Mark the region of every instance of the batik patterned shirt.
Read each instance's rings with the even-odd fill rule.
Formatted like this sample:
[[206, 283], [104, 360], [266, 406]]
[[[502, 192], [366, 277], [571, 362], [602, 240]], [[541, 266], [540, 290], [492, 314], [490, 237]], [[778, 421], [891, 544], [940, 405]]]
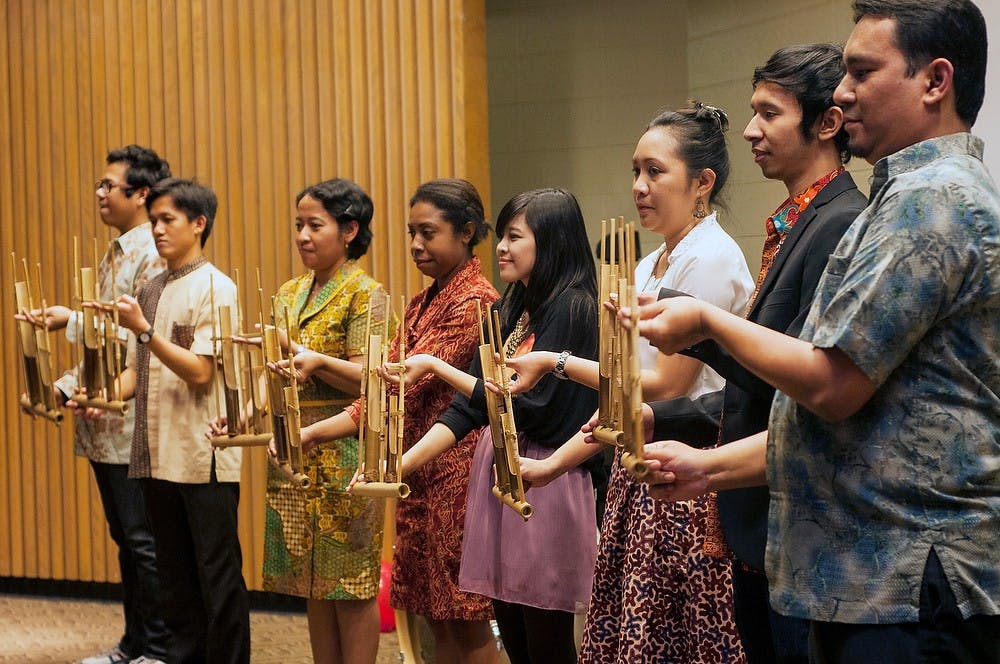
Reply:
[[[206, 423], [221, 414], [221, 372], [215, 370], [211, 383], [197, 388], [189, 385], [146, 346], [141, 344], [129, 358], [129, 366], [134, 366], [137, 375], [135, 400], [136, 422], [131, 450], [129, 478], [152, 478], [178, 483], [210, 483], [213, 465], [218, 482], [239, 482], [241, 473], [242, 447], [214, 449], [205, 437]], [[154, 333], [196, 355], [215, 358], [218, 351], [214, 340], [217, 335], [219, 307], [228, 306], [232, 316], [235, 311], [236, 286], [228, 277], [205, 259], [201, 257], [175, 270], [159, 275], [144, 286], [137, 296], [143, 315], [152, 326]], [[235, 315], [230, 322], [235, 327]]]
[[778, 392], [772, 409], [767, 463], [771, 500], [767, 557], [772, 606], [781, 614], [842, 623], [889, 623], [917, 621], [922, 574], [931, 548], [937, 553], [963, 615], [1000, 614], [1000, 234], [1000, 194], [982, 162], [982, 141], [964, 132], [914, 144], [876, 163], [870, 204], [850, 228], [830, 259], [801, 337], [821, 348], [840, 348], [876, 387], [875, 395], [857, 413], [838, 423], [827, 422]]
[[[120, 295], [135, 295], [145, 283], [165, 270], [167, 264], [158, 254], [151, 231], [151, 224], [147, 222], [127, 231], [112, 241], [98, 268], [99, 296], [105, 303]], [[128, 464], [134, 424], [134, 408], [123, 416], [107, 413], [95, 420], [86, 420], [81, 417], [75, 418], [74, 453], [96, 462], [112, 464]], [[54, 383], [70, 399], [78, 385], [79, 367], [74, 367]], [[74, 312], [66, 328], [67, 339], [72, 343], [80, 343], [82, 318]]]

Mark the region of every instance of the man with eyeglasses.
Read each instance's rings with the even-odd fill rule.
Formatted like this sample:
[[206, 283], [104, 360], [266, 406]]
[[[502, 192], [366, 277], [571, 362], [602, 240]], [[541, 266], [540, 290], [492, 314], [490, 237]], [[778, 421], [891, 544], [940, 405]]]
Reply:
[[[80, 660], [81, 664], [117, 664], [125, 662], [155, 663], [166, 658], [167, 632], [162, 617], [153, 535], [147, 519], [144, 497], [138, 481], [127, 477], [134, 421], [134, 409], [123, 416], [107, 414], [95, 409], [77, 409], [75, 419], [75, 453], [88, 459], [93, 470], [112, 538], [118, 546], [126, 629], [119, 642], [99, 654]], [[108, 152], [104, 172], [95, 185], [99, 213], [104, 223], [118, 232], [101, 261], [98, 271], [99, 297], [105, 303], [120, 295], [135, 295], [143, 284], [167, 268], [155, 245], [145, 201], [151, 186], [171, 175], [168, 163], [147, 147], [129, 145]], [[46, 308], [44, 321], [49, 330], [65, 328], [69, 342], [82, 342], [82, 320], [66, 306], [55, 305]], [[78, 385], [79, 366], [70, 370], [56, 382], [56, 400], [62, 405], [73, 407], [72, 397]], [[42, 312], [37, 310], [30, 313], [31, 318], [40, 317]]]

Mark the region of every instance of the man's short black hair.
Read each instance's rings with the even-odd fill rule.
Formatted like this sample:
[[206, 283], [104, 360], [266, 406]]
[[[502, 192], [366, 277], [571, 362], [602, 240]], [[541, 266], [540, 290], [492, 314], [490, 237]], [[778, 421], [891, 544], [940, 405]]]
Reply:
[[171, 177], [169, 165], [166, 160], [162, 159], [152, 149], [134, 144], [126, 146], [109, 151], [106, 160], [106, 164], [123, 163], [127, 164], [126, 179], [130, 191], [125, 192], [130, 196], [135, 189], [153, 186], [156, 182]]
[[959, 118], [970, 125], [974, 124], [984, 99], [987, 58], [987, 33], [985, 19], [977, 6], [969, 0], [855, 0], [853, 7], [855, 24], [865, 17], [894, 19], [896, 46], [903, 54], [908, 66], [907, 76], [912, 76], [922, 67], [938, 57], [946, 59], [953, 65], [956, 110]]
[[[819, 43], [788, 46], [780, 49], [773, 54], [764, 65], [755, 68], [752, 83], [755, 89], [759, 83], [769, 82], [780, 86], [794, 95], [802, 110], [801, 132], [806, 141], [814, 138], [812, 128], [818, 118], [831, 107], [836, 105], [833, 99], [834, 92], [845, 74], [842, 48], [836, 44]], [[847, 146], [849, 136], [842, 126], [834, 140], [843, 163], [847, 163], [851, 156]]]
[[155, 201], [168, 195], [176, 208], [180, 210], [192, 221], [199, 216], [204, 216], [207, 220], [200, 238], [201, 247], [204, 247], [212, 228], [218, 205], [217, 197], [211, 188], [189, 179], [173, 178], [168, 178], [155, 183], [147, 196], [145, 203], [147, 210], [151, 210]]

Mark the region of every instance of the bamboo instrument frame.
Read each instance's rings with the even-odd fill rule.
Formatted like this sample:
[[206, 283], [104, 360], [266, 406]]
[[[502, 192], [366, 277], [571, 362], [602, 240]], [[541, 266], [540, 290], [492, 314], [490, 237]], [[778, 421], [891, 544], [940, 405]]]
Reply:
[[533, 506], [526, 501], [525, 492], [520, 470], [517, 434], [509, 386], [509, 374], [506, 366], [504, 345], [501, 335], [499, 313], [491, 309], [476, 298], [477, 317], [479, 321], [480, 343], [478, 350], [484, 377], [502, 388], [502, 395], [486, 389], [485, 394], [493, 447], [496, 480], [491, 492], [500, 502], [514, 510], [526, 521], [533, 515]]
[[[234, 335], [232, 321], [233, 308], [227, 305], [218, 306], [219, 334], [215, 339], [220, 345], [219, 361], [224, 379], [223, 398], [227, 419], [227, 434], [210, 437], [212, 446], [223, 449], [230, 447], [266, 447], [274, 437], [267, 425], [265, 406], [260, 390], [260, 383], [264, 371], [262, 351], [254, 344], [239, 344], [234, 341], [234, 336], [250, 336], [242, 331], [243, 317], [239, 294], [240, 290], [239, 271], [234, 269], [234, 278], [237, 294], [235, 307], [237, 333]], [[249, 406], [249, 412], [244, 408], [244, 404]], [[251, 359], [256, 356], [256, 363]], [[215, 328], [213, 321], [213, 337]]]
[[[292, 364], [286, 385], [283, 377], [272, 371], [264, 371], [264, 378], [266, 385], [268, 406], [271, 414], [273, 437], [275, 445], [276, 455], [273, 460], [281, 473], [298, 489], [305, 490], [311, 487], [312, 481], [304, 472], [300, 441], [300, 414], [298, 400], [298, 387]], [[282, 358], [279, 330], [277, 324], [281, 317], [277, 315], [275, 299], [271, 301], [271, 317], [274, 325], [263, 325], [263, 300], [262, 289], [258, 288], [261, 308], [262, 336], [264, 363], [278, 363]], [[288, 337], [290, 347], [293, 339]]]
[[[634, 277], [636, 262], [634, 223], [625, 224], [623, 218], [611, 219], [610, 226], [612, 242], [606, 247], [608, 224], [602, 219], [602, 257], [608, 256], [607, 262], [601, 264], [599, 300], [599, 364], [600, 370], [598, 423], [593, 432], [594, 438], [603, 443], [623, 447], [620, 462], [637, 479], [648, 477], [649, 469], [643, 455], [644, 437], [642, 414], [641, 361], [639, 356], [638, 311], [638, 293]], [[616, 313], [603, 308], [604, 301], [616, 301], [619, 306], [627, 306], [631, 313], [630, 330], [619, 323]]]
[[[378, 294], [372, 289], [366, 321], [366, 334], [367, 344], [361, 382], [361, 407], [358, 440], [358, 476], [364, 478], [364, 483], [356, 484], [351, 492], [359, 496], [406, 498], [410, 492], [409, 485], [402, 481], [402, 465], [405, 399], [405, 333], [401, 330], [399, 337], [398, 359], [396, 363], [389, 363], [389, 322], [393, 315], [390, 295], [382, 293], [385, 314], [379, 330], [373, 332], [372, 309], [376, 306]], [[385, 380], [377, 371], [383, 365], [400, 376], [398, 392], [390, 395]], [[401, 310], [405, 313], [405, 299], [401, 299]]]
[[602, 303], [612, 300], [612, 294], [617, 291], [620, 267], [617, 261], [617, 221], [613, 218], [610, 223], [612, 242], [608, 242], [608, 221], [602, 220], [600, 281], [598, 299], [599, 323], [599, 384], [598, 388], [599, 396], [598, 423], [593, 432], [594, 438], [603, 444], [619, 446], [624, 442], [624, 431], [620, 429], [622, 404], [621, 395], [621, 327], [615, 312], [606, 309]]
[[[76, 297], [82, 311], [83, 327], [83, 361], [78, 374], [78, 392], [71, 398], [80, 408], [94, 408], [121, 415], [129, 411], [130, 405], [123, 399], [121, 385], [122, 357], [118, 311], [116, 303], [116, 275], [113, 252], [109, 248], [112, 290], [111, 303], [101, 303], [95, 273], [98, 269], [97, 242], [95, 237], [94, 244], [94, 268], [79, 268], [79, 254], [74, 253], [74, 272], [78, 276]], [[82, 307], [84, 301], [97, 303], [99, 308]]]
[[[52, 360], [45, 323], [45, 298], [39, 293], [42, 306], [42, 322], [40, 326], [26, 320], [18, 320], [16, 326], [19, 351], [22, 358], [22, 372], [25, 384], [25, 393], [18, 396], [19, 407], [58, 425], [62, 423], [63, 415], [56, 405], [52, 378], [53, 374]], [[11, 252], [14, 280], [16, 313], [34, 310], [31, 290], [30, 277], [26, 259], [22, 259], [24, 278], [21, 282], [17, 280], [17, 261], [15, 253]]]

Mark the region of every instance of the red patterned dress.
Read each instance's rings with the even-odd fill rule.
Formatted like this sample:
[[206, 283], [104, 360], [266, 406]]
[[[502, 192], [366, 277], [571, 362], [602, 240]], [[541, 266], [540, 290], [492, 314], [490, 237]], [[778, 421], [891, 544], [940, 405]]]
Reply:
[[[703, 548], [706, 533], [707, 497], [689, 501], [662, 501], [651, 498], [647, 484], [634, 481], [620, 463], [620, 450], [611, 473], [590, 604], [579, 658], [580, 664], [630, 664], [634, 662], [659, 662], [665, 664], [742, 664], [746, 661], [733, 616], [730, 561], [708, 556]], [[736, 314], [741, 314], [754, 287], [741, 250], [719, 225], [714, 214], [698, 223], [669, 254], [667, 269], [659, 279], [652, 276], [665, 245], [641, 261], [635, 271], [636, 284], [649, 293], [664, 287], [680, 290]], [[690, 399], [722, 388], [724, 381], [716, 372], [704, 366], [687, 393]], [[652, 367], [658, 352], [643, 339], [640, 351], [644, 368]]]
[[[479, 431], [474, 431], [426, 466], [406, 476], [412, 494], [397, 504], [397, 537], [394, 555], [391, 606], [436, 620], [486, 620], [493, 617], [489, 598], [460, 591], [458, 585], [468, 481]], [[477, 298], [488, 304], [498, 299], [498, 292], [482, 274], [480, 260], [474, 256], [440, 292], [433, 285], [414, 296], [406, 307], [404, 321], [391, 345], [390, 359], [398, 359], [399, 334], [406, 333], [406, 355], [428, 353], [464, 370], [470, 366], [479, 342], [477, 315], [472, 301]], [[451, 402], [454, 390], [441, 379], [430, 373], [406, 391], [404, 443], [407, 449], [422, 438]], [[358, 420], [358, 402], [347, 409]]]

